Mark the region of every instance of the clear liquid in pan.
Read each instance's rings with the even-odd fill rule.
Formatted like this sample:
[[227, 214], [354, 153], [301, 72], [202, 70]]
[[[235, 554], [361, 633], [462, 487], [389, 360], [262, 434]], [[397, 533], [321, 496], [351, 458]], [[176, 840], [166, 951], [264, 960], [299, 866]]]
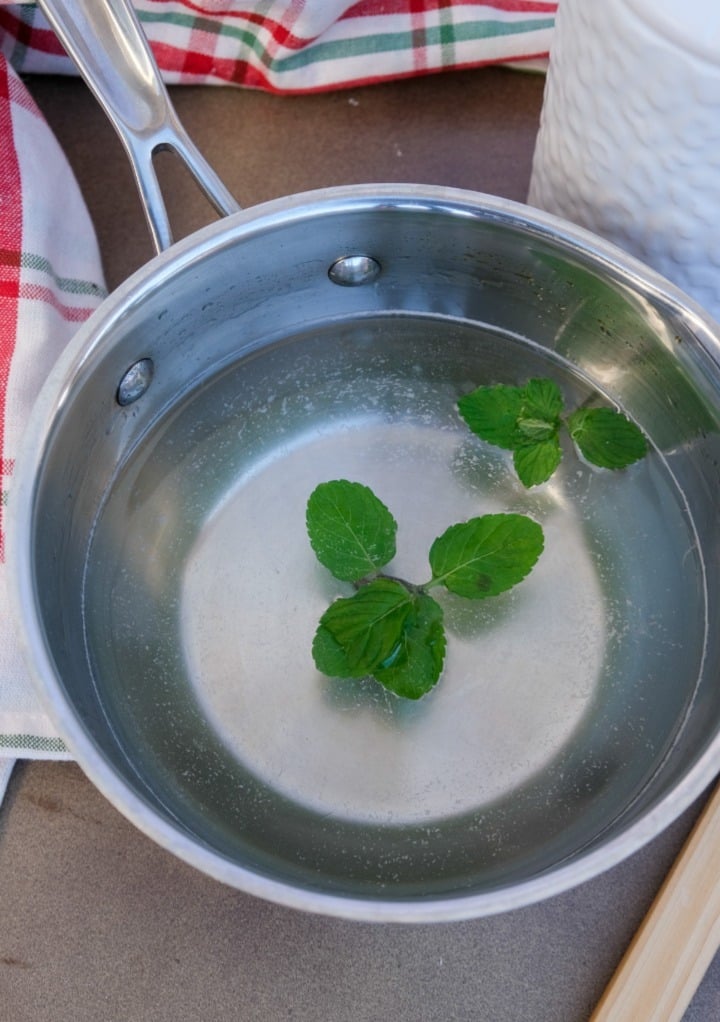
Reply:
[[[161, 423], [122, 471], [99, 518], [88, 560], [85, 603], [88, 650], [95, 669], [118, 677], [109, 711], [119, 737], [141, 748], [134, 760], [160, 785], [168, 809], [229, 855], [250, 850], [262, 869], [281, 860], [285, 872], [319, 869], [360, 886], [385, 880], [410, 887], [451, 876], [512, 868], [532, 846], [537, 868], [572, 852], [574, 836], [602, 829], [636, 796], [671, 746], [700, 669], [706, 624], [703, 568], [683, 498], [659, 453], [619, 474], [588, 467], [567, 444], [561, 468], [548, 484], [526, 491], [516, 479], [509, 456], [472, 436], [456, 414], [456, 397], [478, 385], [547, 376], [560, 383], [569, 410], [598, 395], [562, 361], [528, 343], [459, 322], [387, 316], [331, 327], [267, 349], [207, 383]], [[427, 552], [433, 539], [452, 523], [493, 511], [518, 511], [538, 519], [545, 532], [545, 551], [531, 575], [510, 593], [478, 603], [443, 596], [448, 644], [444, 673], [434, 691], [417, 703], [400, 701], [373, 683], [327, 679], [314, 669], [310, 647], [318, 619], [332, 598], [350, 592], [317, 563], [307, 541], [304, 517], [306, 500], [316, 483], [341, 476], [366, 483], [386, 502], [399, 524], [397, 557], [388, 570], [419, 583], [428, 578]]]

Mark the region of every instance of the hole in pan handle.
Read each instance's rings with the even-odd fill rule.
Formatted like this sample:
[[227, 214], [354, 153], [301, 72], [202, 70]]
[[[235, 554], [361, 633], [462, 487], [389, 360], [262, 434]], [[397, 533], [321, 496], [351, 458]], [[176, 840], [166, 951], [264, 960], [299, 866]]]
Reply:
[[159, 252], [170, 246], [173, 240], [167, 212], [153, 163], [154, 154], [162, 150], [169, 150], [178, 155], [210, 202], [221, 215], [229, 215], [241, 208], [186, 133], [173, 107], [147, 40], [129, 0], [39, 0], [39, 4], [59, 40], [114, 126], [129, 156], [155, 247]]

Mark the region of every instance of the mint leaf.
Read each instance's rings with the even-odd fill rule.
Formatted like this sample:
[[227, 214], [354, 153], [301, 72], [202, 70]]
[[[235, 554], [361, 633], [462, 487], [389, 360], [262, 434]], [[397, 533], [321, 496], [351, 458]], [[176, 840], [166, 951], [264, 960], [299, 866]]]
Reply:
[[609, 408], [579, 409], [569, 416], [567, 422], [570, 435], [587, 461], [597, 466], [612, 469], [622, 469], [640, 459], [647, 453], [648, 443], [639, 428], [622, 414]]
[[336, 480], [319, 484], [309, 497], [306, 513], [306, 524], [311, 545], [318, 559], [336, 578], [347, 581], [357, 581], [376, 572], [394, 557], [397, 525], [389, 510], [375, 495], [370, 488], [359, 483], [345, 480]]
[[[370, 674], [397, 655], [406, 621], [413, 608], [413, 596], [406, 586], [395, 580], [378, 578], [365, 585], [351, 597], [337, 599], [321, 617], [318, 632], [323, 628], [334, 641], [338, 648], [329, 643], [327, 636], [316, 633], [312, 654], [319, 652], [323, 665], [333, 662], [343, 662], [353, 677]], [[324, 672], [324, 666], [315, 663]]]
[[517, 442], [517, 424], [522, 408], [524, 394], [522, 388], [501, 385], [483, 386], [460, 398], [458, 402], [458, 411], [473, 433], [487, 442], [505, 449], [513, 450]]
[[404, 698], [418, 699], [432, 688], [438, 680], [442, 671], [446, 646], [442, 609], [432, 597], [419, 593], [415, 598], [413, 609], [405, 623], [400, 644], [391, 661], [384, 666], [375, 669], [374, 677], [389, 690]]
[[317, 629], [313, 640], [312, 651], [313, 659], [318, 670], [329, 677], [344, 678], [362, 678], [367, 676], [368, 672], [364, 665], [351, 665], [343, 648], [324, 625], [320, 624]]
[[543, 483], [549, 479], [558, 466], [562, 457], [562, 453], [557, 432], [548, 439], [520, 447], [514, 451], [513, 458], [514, 466], [520, 480], [528, 488]]
[[559, 387], [553, 380], [542, 378], [534, 378], [529, 380], [523, 389], [523, 406], [520, 417], [536, 418], [542, 420], [556, 427], [560, 425], [560, 418], [563, 408], [563, 398]]
[[543, 548], [544, 538], [541, 526], [526, 516], [515, 514], [491, 514], [472, 519], [467, 522], [454, 525], [433, 542], [429, 557], [433, 576], [429, 585], [443, 584], [452, 592], [464, 597], [478, 599], [498, 594], [511, 588], [525, 577], [535, 564]]
[[522, 416], [517, 420], [517, 438], [514, 450], [517, 450], [519, 446], [544, 442], [557, 436], [557, 427], [550, 423], [542, 419], [527, 418]]
[[514, 465], [521, 482], [528, 488], [547, 481], [559, 465], [562, 455], [558, 435], [561, 424], [560, 414], [563, 408], [563, 398], [560, 389], [552, 380], [535, 378], [528, 381], [523, 390], [523, 402], [517, 425], [518, 439], [513, 458]]

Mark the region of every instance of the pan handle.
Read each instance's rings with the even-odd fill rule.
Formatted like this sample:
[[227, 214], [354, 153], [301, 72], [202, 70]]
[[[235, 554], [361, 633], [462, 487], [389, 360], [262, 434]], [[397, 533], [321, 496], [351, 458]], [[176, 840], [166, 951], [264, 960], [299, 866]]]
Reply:
[[592, 1016], [589, 1022], [638, 1022], [643, 1019], [658, 1022], [681, 1022], [701, 980], [720, 946], [720, 784], [709, 799], [680, 854]]
[[210, 202], [220, 214], [227, 215], [241, 208], [187, 135], [174, 110], [146, 38], [129, 0], [37, 0], [62, 45], [113, 124], [129, 156], [155, 247], [159, 252], [170, 246], [173, 240], [168, 216], [153, 163], [157, 151], [170, 150], [180, 157]]

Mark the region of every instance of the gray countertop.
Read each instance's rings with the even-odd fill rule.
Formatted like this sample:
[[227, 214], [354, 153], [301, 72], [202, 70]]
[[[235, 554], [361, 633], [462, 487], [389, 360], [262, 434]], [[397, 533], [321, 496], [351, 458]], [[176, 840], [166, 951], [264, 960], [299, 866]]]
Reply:
[[[28, 762], [17, 765], [0, 818], [0, 1019], [10, 1022], [96, 1022], [100, 1020], [215, 1020], [323, 1022], [474, 1020], [481, 1022], [579, 1022], [588, 1018], [696, 817], [700, 803], [635, 857], [569, 893], [512, 913], [463, 923], [408, 926], [353, 923], [304, 914], [259, 901], [204, 877], [149, 841], [118, 814], [71, 763]], [[333, 184], [376, 181], [440, 183], [525, 199], [544, 79], [499, 68], [409, 80], [346, 92], [289, 98], [231, 89], [174, 89], [177, 110], [197, 143], [244, 206], [291, 192]], [[96, 225], [110, 288], [150, 257], [151, 249], [131, 175], [118, 142], [84, 86], [72, 79], [30, 79], [30, 88], [69, 157]], [[167, 159], [162, 169], [177, 235], [199, 227], [208, 215], [203, 199]], [[717, 957], [687, 1013], [686, 1022], [720, 1020], [720, 961]]]

